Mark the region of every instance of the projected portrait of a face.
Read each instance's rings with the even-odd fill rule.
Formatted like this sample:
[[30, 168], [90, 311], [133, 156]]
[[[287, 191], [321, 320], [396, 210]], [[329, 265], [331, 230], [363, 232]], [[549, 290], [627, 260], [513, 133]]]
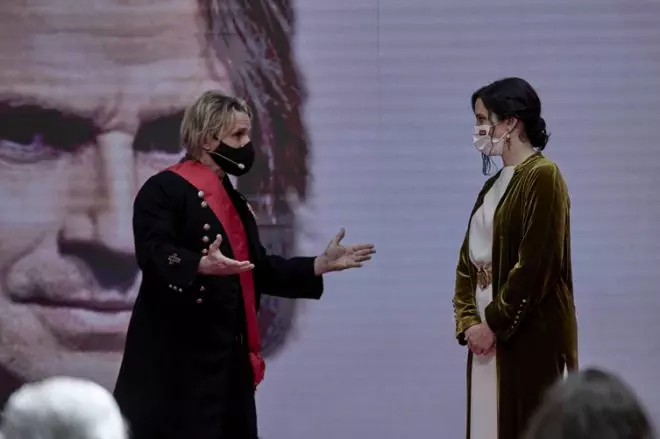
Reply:
[[[127, 326], [140, 279], [133, 251], [131, 223], [133, 198], [138, 188], [150, 176], [182, 158], [178, 132], [183, 109], [205, 90], [218, 89], [247, 99], [256, 113], [253, 136], [258, 153], [254, 169], [237, 183], [256, 211], [264, 240], [275, 253], [290, 254], [295, 244], [292, 199], [303, 200], [306, 194], [308, 142], [302, 120], [303, 88], [291, 51], [293, 16], [289, 3], [253, 2], [245, 0], [209, 1], [179, 0], [124, 2], [109, 0], [90, 2], [39, 0], [30, 3], [6, 1], [0, 23], [0, 197], [3, 203], [0, 219], [0, 399], [4, 400], [8, 393], [25, 381], [57, 374], [90, 378], [112, 388], [119, 365]], [[266, 297], [262, 303], [261, 322], [265, 354], [272, 354], [282, 347], [295, 317], [294, 302]]]

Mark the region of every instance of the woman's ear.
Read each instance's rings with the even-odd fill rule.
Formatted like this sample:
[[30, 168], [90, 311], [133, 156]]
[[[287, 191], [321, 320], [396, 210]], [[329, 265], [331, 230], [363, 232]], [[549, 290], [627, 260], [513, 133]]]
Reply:
[[507, 129], [508, 132], [512, 134], [518, 132], [518, 133], [522, 132], [522, 127], [523, 125], [519, 119], [511, 117], [512, 118], [508, 118], [505, 122]]
[[516, 128], [519, 123], [519, 121], [517, 118], [513, 117], [508, 117], [510, 118], [506, 118], [504, 122], [505, 124], [509, 130], [514, 130], [512, 129]]

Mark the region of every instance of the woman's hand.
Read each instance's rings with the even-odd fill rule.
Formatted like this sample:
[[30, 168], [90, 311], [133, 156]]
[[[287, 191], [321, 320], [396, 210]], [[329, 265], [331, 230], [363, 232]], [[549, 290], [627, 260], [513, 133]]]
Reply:
[[468, 343], [468, 346], [473, 353], [477, 355], [488, 355], [494, 353], [495, 343], [495, 336], [486, 323], [480, 323], [470, 327], [464, 332]]

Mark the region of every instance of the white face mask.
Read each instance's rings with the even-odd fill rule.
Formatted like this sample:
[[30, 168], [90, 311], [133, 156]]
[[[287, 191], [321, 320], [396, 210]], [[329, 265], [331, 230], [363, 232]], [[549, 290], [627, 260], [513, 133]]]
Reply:
[[501, 156], [503, 152], [505, 141], [509, 136], [509, 132], [499, 138], [493, 138], [490, 134], [491, 130], [494, 129], [494, 125], [485, 125], [479, 125], [474, 127], [473, 142], [474, 147], [481, 153], [488, 156]]

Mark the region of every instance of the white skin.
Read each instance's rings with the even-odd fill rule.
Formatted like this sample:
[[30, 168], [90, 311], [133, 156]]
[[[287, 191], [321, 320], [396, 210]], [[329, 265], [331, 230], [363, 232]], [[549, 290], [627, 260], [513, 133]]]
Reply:
[[[36, 104], [39, 110], [10, 126], [0, 125], [0, 199], [4, 200], [0, 220], [0, 368], [23, 380], [33, 380], [52, 375], [72, 375], [90, 379], [112, 388], [120, 361], [130, 312], [140, 280], [134, 262], [131, 220], [134, 195], [145, 179], [180, 159], [178, 140], [179, 119], [163, 117], [178, 113], [209, 88], [233, 92], [226, 70], [204, 56], [202, 40], [204, 28], [192, 0], [137, 0], [126, 2], [118, 0], [68, 1], [33, 0], [29, 2], [4, 1], [0, 21], [4, 36], [0, 72], [0, 104], [10, 99], [13, 105], [24, 103]], [[68, 141], [56, 145], [57, 132], [72, 136]], [[172, 136], [152, 136], [164, 127], [172, 132]], [[14, 130], [16, 126], [34, 127], [32, 134]], [[149, 129], [149, 121], [160, 121], [157, 129]], [[120, 269], [111, 261], [124, 261], [125, 269]], [[139, 129], [145, 136], [141, 142], [135, 140]], [[47, 134], [49, 123], [59, 129]], [[7, 117], [0, 105], [0, 121]], [[115, 280], [124, 275], [122, 285]]]
[[[489, 114], [488, 110], [484, 105], [481, 99], [476, 99], [474, 113], [476, 121], [475, 125], [492, 125], [490, 135], [494, 138], [506, 138], [504, 148], [502, 152], [502, 159], [504, 166], [515, 166], [521, 163], [535, 153], [534, 148], [526, 139], [523, 132], [523, 124], [518, 119], [510, 118], [503, 120], [499, 120], [496, 115]], [[469, 327], [465, 332], [465, 335], [468, 342], [468, 346], [471, 351], [478, 355], [492, 356], [495, 352], [495, 335], [489, 327], [487, 323], [485, 322]]]
[[[371, 244], [361, 244], [344, 246], [340, 244], [345, 234], [343, 228], [330, 242], [324, 253], [316, 258], [314, 265], [316, 276], [329, 272], [361, 267], [363, 263], [371, 259], [371, 255], [375, 253], [375, 247]], [[251, 121], [248, 115], [237, 111], [233, 116], [233, 125], [225, 137], [215, 140], [213, 136], [209, 136], [203, 146], [203, 151], [200, 162], [211, 168], [220, 178], [225, 174], [211, 157], [210, 153], [216, 149], [221, 142], [232, 148], [242, 148], [250, 141], [251, 131]], [[226, 257], [220, 252], [221, 236], [217, 235], [215, 240], [209, 247], [209, 253], [200, 260], [199, 272], [208, 275], [231, 275], [254, 269], [254, 264], [249, 261], [237, 261]]]

